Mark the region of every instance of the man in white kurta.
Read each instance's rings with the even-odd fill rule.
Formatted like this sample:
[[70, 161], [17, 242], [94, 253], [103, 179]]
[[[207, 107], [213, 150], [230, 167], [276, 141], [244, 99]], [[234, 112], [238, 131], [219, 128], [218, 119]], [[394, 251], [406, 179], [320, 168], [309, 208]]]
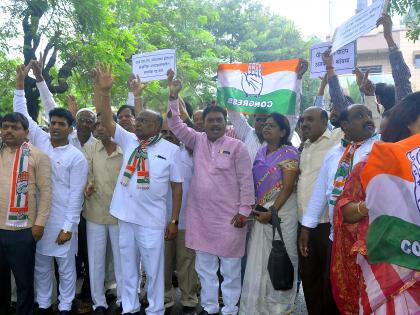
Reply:
[[[43, 238], [37, 244], [35, 267], [35, 283], [37, 294], [37, 302], [41, 311], [49, 308], [52, 304], [53, 284], [53, 259], [56, 259], [59, 270], [59, 306], [60, 314], [69, 314], [76, 291], [76, 280], [75, 257], [77, 250], [77, 229], [83, 202], [83, 192], [87, 179], [88, 167], [84, 154], [70, 144], [58, 146], [53, 145], [49, 134], [42, 130], [28, 114], [24, 90], [16, 90], [13, 103], [14, 111], [24, 114], [29, 119], [29, 141], [46, 153], [51, 158], [52, 172], [52, 188], [53, 194], [51, 211], [45, 229]], [[62, 242], [58, 240], [63, 234], [66, 238], [71, 237], [68, 241]], [[52, 125], [51, 133], [56, 132]], [[50, 115], [50, 119], [55, 117]]]
[[[140, 311], [140, 306], [138, 294], [139, 266], [140, 255], [147, 277], [147, 287], [149, 306], [146, 310], [146, 315], [164, 315], [164, 240], [174, 238], [178, 231], [177, 227], [182, 197], [182, 184], [183, 180], [179, 165], [179, 147], [159, 137], [163, 120], [160, 114], [149, 110], [141, 111], [136, 119], [135, 133], [128, 132], [113, 121], [111, 108], [110, 95], [113, 79], [110, 67], [101, 63], [96, 71], [95, 86], [95, 91], [101, 98], [101, 102], [96, 104], [98, 113], [101, 113], [102, 122], [114, 141], [123, 150], [123, 166], [120, 172], [110, 207], [110, 214], [117, 218], [120, 229], [119, 239], [121, 263], [122, 287], [121, 293], [123, 313], [136, 313]], [[166, 221], [166, 203], [169, 189], [172, 189], [172, 217], [168, 225]]]

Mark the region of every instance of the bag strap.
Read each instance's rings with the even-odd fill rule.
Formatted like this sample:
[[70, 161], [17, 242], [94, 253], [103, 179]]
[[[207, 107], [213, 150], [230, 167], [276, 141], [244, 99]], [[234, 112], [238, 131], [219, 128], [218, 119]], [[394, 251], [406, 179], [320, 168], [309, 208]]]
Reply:
[[280, 225], [280, 220], [278, 216], [278, 210], [273, 207], [270, 207], [272, 212], [272, 220], [273, 238], [273, 242], [275, 238], [275, 230], [277, 229], [278, 232], [280, 237], [280, 239], [284, 244], [284, 242]]

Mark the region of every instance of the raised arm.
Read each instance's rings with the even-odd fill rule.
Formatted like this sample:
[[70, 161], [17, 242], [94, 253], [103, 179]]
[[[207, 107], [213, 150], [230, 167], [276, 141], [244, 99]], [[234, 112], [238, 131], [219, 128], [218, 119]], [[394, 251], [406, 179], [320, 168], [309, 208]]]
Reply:
[[128, 80], [129, 92], [130, 90], [129, 96], [127, 101], [127, 105], [134, 106], [136, 117], [144, 108], [142, 101], [142, 94], [146, 87], [146, 86], [143, 82], [142, 84], [140, 77], [133, 74], [129, 76]]
[[182, 89], [182, 85], [181, 81], [172, 79], [174, 74], [172, 70], [168, 70], [168, 81], [170, 90], [168, 110], [167, 117], [167, 123], [169, 128], [175, 135], [182, 142], [191, 149], [194, 149], [196, 142], [197, 136], [198, 138], [200, 134], [191, 128], [190, 128], [181, 120], [180, 115], [180, 108], [179, 93]]
[[48, 115], [50, 111], [57, 107], [57, 105], [53, 98], [53, 97], [45, 81], [42, 73], [43, 71], [43, 57], [41, 52], [38, 60], [31, 60], [31, 68], [36, 80], [36, 84], [39, 91], [44, 110], [44, 116], [48, 119], [49, 115]]
[[393, 39], [392, 32], [392, 18], [388, 15], [384, 14], [377, 22], [377, 26], [383, 25], [384, 37], [388, 45], [389, 51], [389, 57], [391, 66], [392, 74], [394, 80], [395, 90], [395, 99], [396, 103], [402, 100], [408, 94], [412, 93], [412, 90], [410, 80], [411, 74], [409, 68], [405, 62], [401, 52], [396, 44]]
[[343, 110], [351, 104], [344, 95], [344, 94], [339, 83], [339, 81], [334, 69], [333, 62], [333, 58], [331, 54], [331, 50], [329, 49], [322, 54], [322, 59], [326, 66], [327, 74], [329, 89], [331, 100], [334, 106], [340, 110]]
[[112, 66], [104, 63], [98, 63], [96, 70], [92, 71], [92, 76], [94, 83], [94, 87], [95, 99], [98, 102], [95, 102], [96, 112], [101, 114], [102, 118], [102, 123], [111, 136], [114, 137], [116, 129], [116, 124], [113, 117], [111, 106], [111, 90], [114, 80], [112, 74]]
[[239, 140], [244, 141], [247, 135], [254, 130], [254, 128], [250, 126], [250, 125], [244, 115], [238, 112], [234, 111], [228, 111], [228, 116], [233, 126], [236, 135], [238, 136]]
[[324, 99], [325, 89], [328, 83], [327, 73], [326, 75], [325, 73], [324, 77], [321, 78], [321, 82], [319, 88], [318, 93], [314, 100], [313, 105], [314, 106], [320, 107], [324, 107]]
[[24, 89], [24, 80], [30, 69], [30, 64], [25, 67], [24, 65], [18, 66], [16, 70], [16, 89], [14, 93], [13, 106], [13, 111], [18, 112], [24, 115], [28, 119], [29, 123], [29, 136], [30, 142], [41, 149], [45, 146], [49, 144], [50, 140], [49, 135], [45, 131], [41, 129], [38, 125], [31, 117], [28, 112]]

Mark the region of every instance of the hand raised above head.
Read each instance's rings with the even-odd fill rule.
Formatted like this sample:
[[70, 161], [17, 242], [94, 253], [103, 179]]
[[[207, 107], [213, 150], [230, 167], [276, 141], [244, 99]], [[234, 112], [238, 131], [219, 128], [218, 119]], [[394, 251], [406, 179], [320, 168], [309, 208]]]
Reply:
[[308, 61], [304, 59], [300, 59], [298, 74], [298, 79], [302, 79], [303, 76], [308, 69], [309, 65]]
[[38, 82], [43, 81], [43, 74], [42, 76], [43, 68], [43, 56], [41, 52], [37, 61], [35, 59], [31, 61], [31, 68], [35, 77]]
[[168, 77], [168, 84], [170, 92], [170, 97], [173, 98], [178, 98], [179, 93], [182, 89], [182, 83], [179, 79], [175, 79], [174, 81], [174, 76], [175, 74], [171, 68], [167, 73]]
[[392, 20], [390, 16], [386, 14], [383, 14], [377, 21], [376, 25], [378, 26], [381, 25], [383, 26], [384, 36], [386, 38], [392, 37], [392, 29], [393, 25]]
[[142, 83], [140, 78], [139, 75], [137, 75], [131, 74], [128, 79], [128, 84], [130, 92], [131, 92], [136, 96], [141, 96], [146, 87], [146, 84]]
[[329, 66], [330, 67], [333, 67], [333, 57], [331, 53], [331, 48], [329, 48], [323, 53], [322, 54], [322, 59], [326, 66], [328, 71]]
[[173, 69], [169, 69], [167, 72], [167, 77], [168, 83], [172, 82], [175, 76], [175, 71], [174, 73]]
[[104, 91], [105, 92], [109, 92], [112, 87], [114, 80], [112, 73], [112, 66], [111, 64], [103, 63], [98, 63], [96, 70], [96, 84], [97, 88]]
[[28, 74], [31, 68], [31, 66], [32, 60], [27, 66], [23, 65], [18, 65], [16, 68], [16, 76], [18, 81], [20, 80], [24, 80]]

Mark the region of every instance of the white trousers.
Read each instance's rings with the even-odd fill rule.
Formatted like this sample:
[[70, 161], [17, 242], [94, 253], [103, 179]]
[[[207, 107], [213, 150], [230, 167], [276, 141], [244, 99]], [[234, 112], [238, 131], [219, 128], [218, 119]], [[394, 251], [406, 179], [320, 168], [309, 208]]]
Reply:
[[[75, 298], [76, 288], [76, 278], [77, 280], [75, 261], [75, 254], [74, 250], [70, 250], [67, 257], [55, 257], [58, 265], [59, 277], [59, 305], [58, 307], [59, 311], [70, 311], [72, 306], [73, 299]], [[49, 308], [52, 304], [54, 272], [53, 256], [48, 256], [36, 253], [35, 258], [35, 275], [34, 273], [36, 292], [37, 292], [36, 297], [37, 302], [40, 308]]]
[[199, 251], [196, 251], [196, 270], [201, 283], [201, 306], [209, 313], [218, 313], [219, 311], [218, 295], [219, 289], [219, 280], [217, 274], [220, 259], [220, 272], [224, 279], [221, 285], [224, 306], [222, 309], [222, 315], [233, 315], [238, 313], [238, 309], [237, 304], [239, 300], [241, 292], [241, 258], [232, 258], [220, 257], [207, 253]]
[[94, 309], [101, 306], [107, 308], [108, 308], [105, 295], [105, 289], [106, 257], [108, 238], [109, 237], [112, 251], [114, 270], [117, 283], [117, 303], [121, 300], [119, 291], [122, 286], [120, 274], [121, 274], [121, 270], [119, 244], [119, 228], [117, 224], [110, 225], [104, 224], [96, 224], [86, 220], [87, 243], [88, 249], [89, 271], [91, 294]]
[[126, 222], [119, 220], [119, 227], [120, 229], [119, 238], [121, 261], [121, 265], [122, 285], [121, 294], [123, 313], [134, 313], [140, 311], [140, 305], [138, 295], [140, 255], [147, 277], [147, 287], [149, 307], [145, 310], [147, 315], [164, 315], [164, 229], [152, 229], [135, 224]]

